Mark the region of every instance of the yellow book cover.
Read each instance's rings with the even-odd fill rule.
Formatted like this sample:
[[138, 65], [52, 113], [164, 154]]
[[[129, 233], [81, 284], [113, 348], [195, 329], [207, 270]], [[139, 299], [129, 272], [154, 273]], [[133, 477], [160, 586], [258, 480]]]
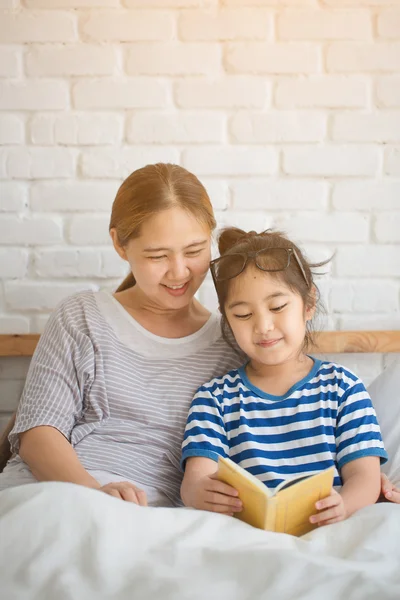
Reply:
[[235, 488], [238, 492], [243, 505], [242, 512], [234, 514], [237, 518], [255, 527], [266, 530], [300, 536], [317, 527], [309, 522], [309, 517], [317, 512], [314, 503], [330, 494], [333, 485], [334, 467], [309, 476], [300, 476], [281, 483], [273, 491], [257, 478], [228, 458], [219, 457], [218, 464], [218, 479]]

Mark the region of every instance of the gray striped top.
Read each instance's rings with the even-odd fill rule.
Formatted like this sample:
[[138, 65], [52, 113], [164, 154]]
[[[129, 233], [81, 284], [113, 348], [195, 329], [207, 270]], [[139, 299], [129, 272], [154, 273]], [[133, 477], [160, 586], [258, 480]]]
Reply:
[[181, 445], [191, 400], [198, 387], [212, 378], [239, 366], [244, 360], [222, 339], [218, 314], [212, 314], [206, 324], [196, 333], [180, 339], [163, 338], [146, 331], [110, 293], [89, 291], [74, 295], [61, 303], [51, 316], [32, 359], [18, 411], [15, 427], [9, 435], [13, 452], [18, 452], [18, 434], [36, 426], [47, 425], [57, 428], [72, 444], [85, 469], [106, 471], [164, 492], [176, 506], [180, 503], [179, 489], [182, 477], [180, 466]]

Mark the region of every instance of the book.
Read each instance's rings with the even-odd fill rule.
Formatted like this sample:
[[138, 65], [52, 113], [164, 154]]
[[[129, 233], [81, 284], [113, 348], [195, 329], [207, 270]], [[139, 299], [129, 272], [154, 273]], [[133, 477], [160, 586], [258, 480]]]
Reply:
[[218, 479], [235, 488], [238, 492], [243, 505], [242, 512], [235, 513], [235, 517], [253, 526], [264, 530], [285, 533], [297, 536], [301, 536], [318, 526], [309, 522], [309, 517], [318, 512], [315, 506], [317, 501], [330, 495], [333, 485], [334, 467], [306, 476], [299, 476], [283, 482], [274, 489], [270, 489], [260, 480], [228, 458], [219, 457], [218, 464]]

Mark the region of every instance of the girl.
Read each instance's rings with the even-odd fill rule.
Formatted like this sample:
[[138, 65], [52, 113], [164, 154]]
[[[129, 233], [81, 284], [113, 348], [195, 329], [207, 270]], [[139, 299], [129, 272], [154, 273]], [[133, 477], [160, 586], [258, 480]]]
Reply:
[[340, 494], [333, 490], [330, 496], [316, 503], [317, 513], [309, 520], [321, 526], [344, 519], [362, 507], [377, 501], [380, 491], [380, 462], [387, 459], [375, 413], [363, 383], [349, 370], [339, 365], [313, 358], [305, 352], [311, 340], [310, 323], [316, 310], [317, 294], [311, 271], [312, 265], [307, 262], [298, 247], [278, 232], [267, 231], [261, 234], [228, 228], [219, 237], [220, 258], [211, 262], [211, 269], [219, 301], [223, 328], [229, 327], [238, 345], [249, 359], [245, 365], [201, 386], [194, 397], [187, 422], [182, 450], [182, 462], [186, 468], [181, 493], [185, 505], [232, 515], [242, 509], [236, 490], [216, 479], [216, 461], [219, 455], [228, 456], [272, 488], [296, 475], [305, 475], [334, 466], [336, 470], [334, 485], [341, 486]]

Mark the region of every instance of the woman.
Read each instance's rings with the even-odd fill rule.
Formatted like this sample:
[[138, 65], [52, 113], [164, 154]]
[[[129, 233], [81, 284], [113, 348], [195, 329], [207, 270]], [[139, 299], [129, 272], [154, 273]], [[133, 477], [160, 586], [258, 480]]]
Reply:
[[114, 295], [103, 292], [82, 292], [63, 301], [50, 318], [33, 357], [14, 426], [9, 436], [12, 451], [16, 454], [0, 476], [0, 489], [32, 481], [67, 481], [103, 490], [115, 496], [144, 505], [180, 505], [180, 448], [191, 398], [200, 383], [241, 364], [241, 358], [221, 337], [218, 315], [211, 314], [194, 297], [206, 275], [210, 260], [210, 243], [215, 221], [210, 201], [205, 189], [196, 177], [178, 165], [149, 165], [136, 171], [121, 185], [112, 208], [110, 232], [117, 253], [129, 263], [131, 272]]
[[116, 497], [142, 505], [177, 506], [181, 504], [179, 493], [182, 476], [180, 465], [181, 443], [190, 402], [197, 388], [204, 382], [242, 364], [243, 358], [222, 338], [218, 315], [210, 314], [194, 297], [206, 275], [210, 259], [210, 241], [215, 222], [211, 204], [205, 188], [194, 175], [176, 165], [156, 164], [134, 171], [121, 185], [112, 208], [110, 232], [117, 253], [128, 262], [131, 272], [115, 294], [84, 292], [64, 300], [51, 316], [32, 359], [15, 424], [9, 437], [14, 455], [0, 476], [0, 489], [35, 481], [67, 481], [99, 489]]

